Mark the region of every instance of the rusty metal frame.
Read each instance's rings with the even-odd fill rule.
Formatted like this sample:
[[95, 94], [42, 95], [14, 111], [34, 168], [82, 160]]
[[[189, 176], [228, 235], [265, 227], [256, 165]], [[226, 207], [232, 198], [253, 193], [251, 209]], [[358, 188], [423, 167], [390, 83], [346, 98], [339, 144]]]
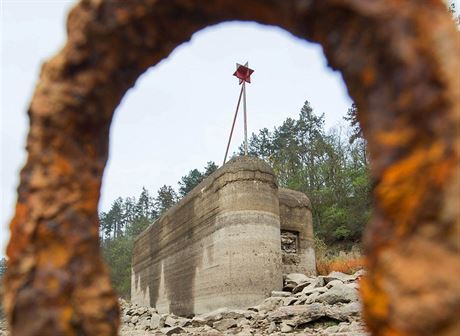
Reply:
[[4, 302], [12, 335], [115, 335], [119, 324], [117, 300], [99, 253], [97, 211], [102, 175], [108, 155], [109, 127], [115, 107], [140, 74], [166, 57], [178, 45], [189, 40], [193, 33], [207, 26], [230, 20], [250, 20], [283, 28], [297, 36], [321, 44], [331, 67], [341, 71], [350, 94], [359, 107], [359, 117], [369, 144], [376, 210], [365, 239], [369, 273], [361, 287], [367, 324], [375, 335], [449, 335], [460, 334], [456, 313], [460, 310], [459, 211], [458, 207], [460, 176], [460, 46], [458, 33], [441, 0], [373, 0], [203, 0], [143, 0], [133, 1], [83, 0], [68, 14], [68, 41], [57, 55], [44, 64], [29, 110], [30, 128], [27, 140], [28, 160], [21, 172], [15, 216], [10, 224], [11, 238], [7, 250], [9, 260]]

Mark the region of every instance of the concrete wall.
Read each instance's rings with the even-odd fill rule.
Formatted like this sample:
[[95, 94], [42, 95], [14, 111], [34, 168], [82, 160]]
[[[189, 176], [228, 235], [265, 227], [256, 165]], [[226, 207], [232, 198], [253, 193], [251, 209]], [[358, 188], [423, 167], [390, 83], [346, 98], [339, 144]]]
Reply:
[[279, 188], [279, 201], [281, 234], [281, 242], [283, 269], [283, 274], [294, 273], [301, 273], [309, 275], [316, 275], [316, 263], [314, 247], [313, 230], [311, 207], [311, 203], [307, 196], [303, 193], [287, 189]]
[[251, 157], [237, 157], [218, 170], [198, 186], [137, 238], [134, 244], [132, 274], [132, 289], [131, 298], [133, 302], [141, 305], [154, 306], [161, 312], [170, 312], [180, 315], [203, 313], [220, 307], [241, 308], [256, 304], [268, 296], [271, 290], [280, 290], [282, 286], [282, 270], [280, 240], [280, 223], [278, 190], [274, 174], [270, 167], [262, 161]]

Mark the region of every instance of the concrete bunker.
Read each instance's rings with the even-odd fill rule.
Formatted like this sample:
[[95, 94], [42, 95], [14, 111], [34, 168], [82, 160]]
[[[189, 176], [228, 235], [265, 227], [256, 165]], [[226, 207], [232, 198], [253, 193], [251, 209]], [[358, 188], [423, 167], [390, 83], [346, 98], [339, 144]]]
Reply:
[[[160, 313], [170, 312], [179, 315], [205, 313], [221, 307], [242, 308], [256, 304], [268, 296], [272, 290], [281, 290], [283, 272], [316, 273], [312, 234], [310, 203], [307, 197], [302, 193], [278, 187], [275, 175], [270, 167], [263, 161], [253, 157], [239, 157], [230, 161], [197, 186], [183, 199], [143, 232], [134, 242], [132, 271], [131, 300], [137, 304], [156, 307]], [[296, 238], [288, 244], [281, 238], [287, 231]]]

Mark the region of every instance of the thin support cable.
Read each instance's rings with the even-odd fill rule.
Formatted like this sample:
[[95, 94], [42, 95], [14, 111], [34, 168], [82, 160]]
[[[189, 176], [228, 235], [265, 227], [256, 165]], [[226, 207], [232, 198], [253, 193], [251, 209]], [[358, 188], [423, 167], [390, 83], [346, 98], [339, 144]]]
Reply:
[[234, 128], [237, 117], [238, 112], [242, 96], [244, 88], [244, 82], [242, 88], [243, 89], [241, 89], [237, 105], [233, 121], [230, 133], [226, 150], [224, 158], [223, 165], [225, 164], [229, 149]]

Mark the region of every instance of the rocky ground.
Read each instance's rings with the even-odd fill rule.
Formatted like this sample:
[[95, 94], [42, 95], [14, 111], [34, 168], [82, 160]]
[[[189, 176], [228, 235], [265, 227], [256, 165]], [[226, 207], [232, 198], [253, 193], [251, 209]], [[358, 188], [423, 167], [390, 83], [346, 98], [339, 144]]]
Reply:
[[0, 317], [0, 336], [6, 336], [7, 334], [6, 325], [5, 321], [2, 317], [1, 315]]
[[122, 300], [121, 305], [123, 309], [121, 335], [126, 336], [151, 335], [172, 335], [176, 334], [193, 335], [298, 335], [363, 336], [368, 335], [360, 319], [361, 306], [358, 299], [358, 280], [363, 273], [361, 271], [351, 275], [335, 272], [328, 275], [311, 278], [301, 274], [289, 274], [285, 278], [283, 291], [272, 292], [271, 296], [258, 305], [244, 310], [239, 310], [223, 308], [210, 313], [196, 316], [190, 319], [176, 316], [172, 314], [158, 314], [154, 308], [149, 308], [132, 305]]
[[[283, 291], [272, 292], [271, 296], [256, 306], [241, 310], [222, 308], [210, 313], [187, 318], [179, 317], [172, 314], [158, 314], [155, 308], [141, 307], [120, 299], [122, 311], [122, 325], [120, 333], [123, 336], [159, 335], [172, 335], [176, 334], [191, 335], [288, 335], [368, 336], [360, 319], [361, 306], [358, 299], [358, 281], [363, 272], [359, 271], [352, 276], [337, 272], [333, 272], [327, 276], [310, 277], [300, 274], [290, 274], [285, 277]], [[7, 336], [5, 321], [0, 318], [0, 336]]]

